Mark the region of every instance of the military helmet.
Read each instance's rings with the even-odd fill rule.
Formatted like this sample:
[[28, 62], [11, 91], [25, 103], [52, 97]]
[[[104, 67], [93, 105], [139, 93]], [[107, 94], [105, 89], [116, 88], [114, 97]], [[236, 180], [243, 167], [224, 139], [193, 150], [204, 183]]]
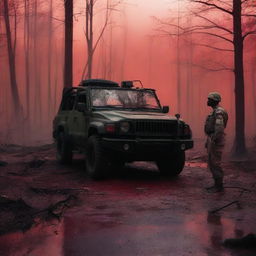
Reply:
[[208, 99], [212, 99], [212, 100], [220, 102], [221, 100], [221, 95], [217, 92], [210, 92], [208, 95]]

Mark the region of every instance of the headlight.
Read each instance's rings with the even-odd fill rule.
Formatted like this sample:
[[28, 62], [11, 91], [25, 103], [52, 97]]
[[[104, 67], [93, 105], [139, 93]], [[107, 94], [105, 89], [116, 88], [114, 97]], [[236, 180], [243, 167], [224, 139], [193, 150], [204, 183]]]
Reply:
[[183, 131], [184, 135], [190, 138], [192, 137], [192, 132], [189, 125], [185, 124], [184, 127]]
[[130, 126], [129, 122], [121, 122], [120, 125], [120, 131], [126, 133], [130, 130]]

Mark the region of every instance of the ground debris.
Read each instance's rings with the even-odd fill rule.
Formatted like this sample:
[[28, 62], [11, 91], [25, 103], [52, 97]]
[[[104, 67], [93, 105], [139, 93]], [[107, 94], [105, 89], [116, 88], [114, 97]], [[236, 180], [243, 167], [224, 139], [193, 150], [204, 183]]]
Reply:
[[18, 230], [22, 230], [23, 231], [27, 230], [33, 225], [34, 221], [31, 215], [34, 209], [27, 204], [26, 203], [23, 199], [19, 199], [15, 200], [9, 198], [1, 194], [0, 199], [0, 216], [1, 214], [0, 223], [0, 235]]
[[225, 239], [223, 243], [224, 246], [231, 248], [239, 248], [237, 247], [244, 248], [256, 248], [256, 235], [252, 233], [249, 234], [241, 238], [233, 238]]
[[46, 161], [45, 159], [38, 159], [36, 158], [31, 161], [27, 163], [29, 164], [27, 164], [29, 168], [38, 168], [42, 166]]
[[213, 214], [223, 209], [228, 207], [229, 206], [234, 205], [232, 204], [236, 204], [239, 209], [241, 209], [241, 206], [239, 201], [238, 200], [234, 200], [236, 201], [233, 201], [219, 208], [209, 211], [209, 213]]
[[38, 211], [33, 214], [33, 216], [40, 216], [42, 220], [43, 219], [48, 220], [53, 218], [57, 218], [59, 220], [63, 215], [66, 209], [72, 206], [72, 202], [74, 202], [74, 200], [77, 200], [77, 196], [73, 195], [69, 195], [65, 200], [59, 201], [52, 205], [51, 205], [45, 209]]
[[0, 152], [13, 153], [23, 151], [21, 150], [25, 148], [24, 147], [20, 145], [12, 144], [0, 144]]
[[7, 233], [14, 232], [20, 230], [24, 231], [28, 230], [35, 224], [35, 220], [44, 221], [51, 219], [56, 218], [60, 220], [64, 213], [66, 209], [72, 206], [72, 202], [78, 198], [74, 195], [69, 195], [65, 200], [59, 201], [42, 210], [36, 209], [30, 206], [22, 199], [14, 200], [7, 197], [1, 194], [0, 199], [0, 235], [3, 235]]
[[47, 195], [51, 195], [60, 194], [65, 195], [75, 191], [76, 192], [89, 192], [89, 189], [87, 188], [49, 188], [39, 188], [31, 187], [30, 190], [38, 194]]
[[148, 190], [148, 188], [142, 187], [137, 187], [136, 190], [139, 191], [143, 192]]
[[26, 204], [24, 200], [21, 199], [15, 200], [10, 199], [4, 195], [0, 195], [0, 210], [10, 209], [14, 211], [20, 210], [24, 210], [33, 209], [28, 205]]
[[7, 165], [8, 163], [4, 161], [0, 161], [0, 167], [3, 167]]

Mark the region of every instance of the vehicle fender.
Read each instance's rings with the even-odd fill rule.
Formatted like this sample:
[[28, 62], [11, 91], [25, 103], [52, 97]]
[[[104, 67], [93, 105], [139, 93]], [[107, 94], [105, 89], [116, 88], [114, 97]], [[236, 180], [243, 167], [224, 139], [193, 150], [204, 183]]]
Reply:
[[105, 133], [105, 130], [104, 123], [97, 121], [93, 121], [95, 122], [91, 122], [89, 128], [88, 132], [88, 136], [89, 136], [94, 133], [101, 134]]
[[55, 132], [56, 132], [57, 135], [59, 132], [64, 132], [64, 134], [68, 134], [68, 130], [67, 126], [65, 122], [60, 122], [62, 123], [59, 123]]

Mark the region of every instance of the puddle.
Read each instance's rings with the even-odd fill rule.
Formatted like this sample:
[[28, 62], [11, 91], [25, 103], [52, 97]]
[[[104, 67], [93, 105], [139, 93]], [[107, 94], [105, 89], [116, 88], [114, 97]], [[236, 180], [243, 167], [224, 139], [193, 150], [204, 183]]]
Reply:
[[207, 163], [205, 162], [187, 162], [186, 161], [185, 166], [190, 167], [194, 167], [207, 168]]
[[18, 232], [6, 235], [0, 237], [0, 255], [9, 256], [21, 256], [25, 255], [38, 256], [45, 255], [50, 256], [73, 255], [81, 256], [86, 255], [153, 255], [176, 255], [211, 256], [251, 256], [256, 254], [255, 252], [238, 250], [234, 251], [224, 248], [221, 243], [226, 238], [241, 236], [245, 235], [250, 231], [247, 223], [240, 219], [239, 220], [226, 218], [216, 215], [198, 213], [187, 215], [178, 214], [171, 211], [162, 211], [158, 213], [150, 211], [139, 214], [136, 212], [132, 212], [124, 214], [114, 212], [114, 214], [107, 210], [101, 214], [93, 214], [92, 211], [90, 215], [80, 212], [75, 218], [67, 216], [59, 223], [39, 225], [24, 233]]
[[63, 228], [64, 226], [57, 223], [51, 225], [47, 224], [41, 224], [32, 228], [28, 231], [23, 233], [24, 232], [17, 232], [4, 235], [0, 237], [0, 255], [7, 256], [40, 256], [45, 255], [50, 256], [54, 256], [65, 255], [63, 249], [63, 238], [65, 234]]

